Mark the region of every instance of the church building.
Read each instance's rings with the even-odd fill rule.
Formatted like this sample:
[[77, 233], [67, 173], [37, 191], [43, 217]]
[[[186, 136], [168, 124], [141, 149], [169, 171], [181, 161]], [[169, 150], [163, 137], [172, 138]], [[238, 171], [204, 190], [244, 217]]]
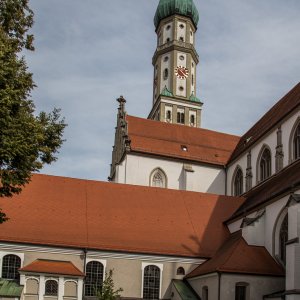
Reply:
[[196, 70], [199, 60], [196, 37], [199, 13], [193, 0], [160, 0], [154, 18], [157, 46], [152, 59], [153, 69], [153, 84], [152, 107], [147, 119], [129, 115], [126, 111], [126, 100], [122, 95], [118, 99], [117, 121], [109, 181], [105, 182], [36, 174], [22, 192], [11, 199], [0, 199], [0, 206], [11, 219], [0, 226], [0, 300], [95, 300], [106, 274], [112, 269], [115, 289], [122, 288], [121, 299], [216, 300], [254, 300], [273, 299], [300, 300], [300, 83], [293, 88], [268, 111], [242, 136], [237, 136], [202, 128], [201, 117], [203, 104], [196, 94]]

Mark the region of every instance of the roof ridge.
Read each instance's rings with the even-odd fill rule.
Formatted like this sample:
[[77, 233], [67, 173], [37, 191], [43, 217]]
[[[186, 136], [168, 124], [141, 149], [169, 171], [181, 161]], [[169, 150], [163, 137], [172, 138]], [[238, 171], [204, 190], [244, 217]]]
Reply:
[[224, 132], [218, 131], [200, 127], [194, 127], [188, 126], [172, 123], [163, 122], [146, 118], [145, 118], [129, 115], [127, 113], [126, 117], [128, 117], [142, 120], [148, 122], [152, 122], [158, 124], [163, 124], [163, 126], [175, 126], [179, 128], [184, 128], [188, 130], [200, 130], [205, 131], [212, 132], [224, 135], [232, 136], [234, 137], [241, 138], [241, 136]]

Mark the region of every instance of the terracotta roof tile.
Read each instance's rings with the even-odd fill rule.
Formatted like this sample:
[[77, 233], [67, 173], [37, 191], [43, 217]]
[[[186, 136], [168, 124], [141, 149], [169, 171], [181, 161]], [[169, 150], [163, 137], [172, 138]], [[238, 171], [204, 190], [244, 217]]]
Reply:
[[76, 276], [84, 276], [84, 274], [76, 267], [69, 261], [61, 261], [49, 260], [39, 259], [34, 261], [28, 265], [24, 267], [19, 269], [19, 271], [26, 272], [42, 273], [53, 274], [69, 275]]
[[286, 271], [278, 264], [264, 247], [248, 245], [241, 235], [241, 231], [232, 234], [228, 239], [219, 249], [212, 259], [209, 260], [199, 266], [185, 277], [190, 278], [195, 277], [214, 272], [229, 273], [238, 273], [275, 276], [284, 276]]
[[226, 225], [221, 224], [244, 202], [242, 198], [192, 192], [101, 182], [42, 175], [34, 175], [30, 184], [26, 186], [21, 194], [10, 199], [0, 199], [0, 206], [7, 214], [10, 220], [1, 225], [0, 241], [14, 242], [106, 250], [172, 255], [192, 257], [211, 257], [217, 249], [229, 235]]
[[[129, 116], [127, 115], [126, 119], [128, 123], [128, 134], [131, 141], [131, 151], [164, 156], [165, 157], [176, 158], [218, 165], [225, 165], [229, 159], [239, 140], [238, 136], [231, 135], [200, 128], [194, 128], [186, 126], [161, 122]], [[187, 146], [187, 151], [182, 151], [182, 146]]]
[[280, 100], [250, 129], [242, 136], [236, 148], [231, 157], [230, 161], [233, 161], [248, 149], [264, 135], [268, 132], [286, 116], [291, 113], [294, 109], [300, 105], [300, 83], [299, 83]]

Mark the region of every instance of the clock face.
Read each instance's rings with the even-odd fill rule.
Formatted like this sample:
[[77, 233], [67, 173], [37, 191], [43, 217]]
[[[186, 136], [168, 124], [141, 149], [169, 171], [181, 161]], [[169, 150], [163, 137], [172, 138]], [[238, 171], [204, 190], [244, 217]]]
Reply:
[[180, 66], [179, 66], [175, 68], [175, 74], [178, 78], [183, 79], [187, 78], [189, 75], [189, 71], [186, 67]]

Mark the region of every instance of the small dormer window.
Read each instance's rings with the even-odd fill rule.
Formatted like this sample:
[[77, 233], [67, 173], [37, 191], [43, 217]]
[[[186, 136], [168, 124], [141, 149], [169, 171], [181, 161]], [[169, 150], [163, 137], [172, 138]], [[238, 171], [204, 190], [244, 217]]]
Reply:
[[182, 151], [183, 151], [187, 152], [188, 150], [187, 146], [183, 145], [181, 145], [181, 147]]

